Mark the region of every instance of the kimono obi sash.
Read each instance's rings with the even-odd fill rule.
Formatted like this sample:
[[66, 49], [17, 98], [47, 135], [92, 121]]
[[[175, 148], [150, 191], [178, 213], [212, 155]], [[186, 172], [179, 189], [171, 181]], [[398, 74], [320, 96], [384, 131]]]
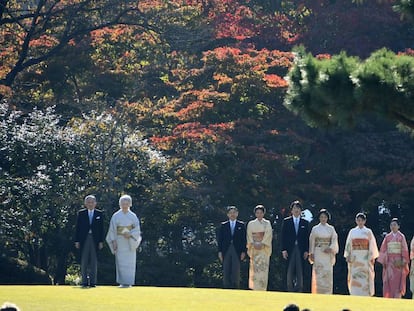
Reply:
[[128, 225], [130, 226], [117, 226], [117, 233], [118, 235], [122, 235], [127, 232], [129, 232], [132, 228], [133, 230], [133, 225]]
[[369, 250], [369, 241], [368, 239], [360, 238], [354, 238], [356, 239], [352, 239], [352, 249], [355, 250]]
[[252, 232], [252, 237], [254, 242], [261, 242], [263, 239], [265, 232]]
[[401, 254], [402, 250], [401, 242], [389, 242], [387, 246], [387, 252], [390, 254]]
[[329, 237], [316, 237], [315, 240], [315, 247], [329, 247], [331, 243], [331, 238]]

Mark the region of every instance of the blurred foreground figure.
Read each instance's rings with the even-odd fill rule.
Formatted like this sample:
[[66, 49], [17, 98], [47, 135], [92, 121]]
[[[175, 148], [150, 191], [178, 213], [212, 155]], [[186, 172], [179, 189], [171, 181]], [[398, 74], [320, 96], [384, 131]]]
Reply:
[[17, 307], [18, 306], [14, 304], [9, 302], [5, 302], [1, 307], [0, 311], [19, 311], [21, 310]]

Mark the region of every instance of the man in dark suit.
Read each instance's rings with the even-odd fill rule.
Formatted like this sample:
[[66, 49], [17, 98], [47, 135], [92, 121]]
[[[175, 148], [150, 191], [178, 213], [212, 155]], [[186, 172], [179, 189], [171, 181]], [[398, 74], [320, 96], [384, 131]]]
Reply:
[[95, 287], [97, 280], [97, 252], [103, 248], [104, 235], [103, 224], [103, 214], [101, 210], [96, 209], [96, 198], [92, 195], [87, 195], [84, 200], [84, 204], [86, 208], [79, 211], [77, 218], [75, 240], [75, 247], [80, 250], [81, 262], [82, 287]]
[[246, 231], [245, 224], [241, 221], [237, 220], [238, 214], [238, 209], [234, 206], [229, 206], [227, 209], [228, 220], [222, 223], [219, 229], [217, 238], [218, 244], [218, 256], [223, 265], [223, 284], [224, 288], [240, 288], [240, 265], [246, 256]]
[[307, 262], [309, 247], [309, 222], [306, 220], [301, 218], [302, 206], [298, 200], [291, 203], [290, 207], [292, 215], [284, 219], [282, 227], [282, 257], [286, 260], [288, 265], [287, 272], [287, 290], [291, 292], [294, 291], [303, 292], [303, 287], [304, 271], [307, 266]]

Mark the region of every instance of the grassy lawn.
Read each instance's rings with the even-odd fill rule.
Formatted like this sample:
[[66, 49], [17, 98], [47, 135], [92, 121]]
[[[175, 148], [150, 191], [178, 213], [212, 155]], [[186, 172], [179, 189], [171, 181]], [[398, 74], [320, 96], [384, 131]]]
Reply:
[[102, 286], [91, 289], [82, 289], [78, 287], [66, 286], [0, 286], [0, 305], [7, 301], [14, 302], [24, 311], [52, 311], [61, 310], [110, 311], [137, 310], [141, 311], [160, 310], [195, 310], [199, 311], [210, 310], [222, 310], [229, 311], [233, 310], [272, 311], [282, 310], [287, 303], [296, 303], [302, 308], [308, 308], [313, 311], [339, 311], [345, 308], [355, 311], [385, 311], [396, 310], [401, 311], [405, 310], [410, 311], [414, 310], [414, 301], [368, 297], [354, 297], [343, 295], [319, 295], [273, 292], [257, 292], [245, 290], [233, 290], [182, 288], [132, 287], [134, 288], [121, 289], [114, 286]]

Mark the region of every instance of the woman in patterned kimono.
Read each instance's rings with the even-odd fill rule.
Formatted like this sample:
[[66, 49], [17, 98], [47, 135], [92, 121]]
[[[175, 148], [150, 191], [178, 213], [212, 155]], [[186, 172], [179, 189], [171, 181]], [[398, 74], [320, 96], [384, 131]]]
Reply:
[[247, 228], [247, 252], [250, 258], [249, 275], [249, 288], [255, 290], [267, 290], [269, 265], [270, 258], [272, 251], [272, 237], [273, 233], [270, 221], [264, 219], [265, 209], [263, 205], [257, 205], [254, 209], [254, 211], [256, 218], [248, 223]]
[[141, 233], [139, 221], [135, 213], [130, 210], [132, 203], [132, 198], [128, 195], [123, 195], [119, 200], [120, 210], [114, 213], [111, 219], [106, 239], [111, 251], [115, 255], [116, 269], [116, 281], [121, 288], [127, 288], [135, 284], [136, 262], [136, 251], [141, 241]]
[[363, 212], [356, 215], [356, 227], [350, 230], [346, 242], [344, 256], [348, 264], [348, 288], [351, 295], [364, 296], [373, 296], [375, 292], [374, 282], [375, 276], [374, 266], [375, 260], [379, 255], [375, 237], [371, 229], [365, 227], [366, 220], [366, 216]]
[[414, 237], [413, 237], [410, 244], [410, 258], [411, 262], [410, 279], [410, 289], [412, 293], [412, 299], [414, 299]]
[[318, 216], [320, 223], [312, 228], [309, 239], [309, 262], [313, 265], [312, 274], [312, 293], [325, 294], [333, 294], [333, 266], [336, 261], [336, 255], [339, 249], [337, 234], [334, 227], [328, 224], [328, 220], [330, 219], [330, 213], [325, 209], [320, 209]]
[[390, 298], [400, 298], [406, 293], [406, 279], [409, 272], [409, 257], [408, 246], [404, 235], [399, 230], [400, 226], [397, 218], [392, 218], [390, 225], [391, 232], [386, 235], [382, 243], [379, 256], [377, 261], [383, 265], [383, 271], [382, 275], [383, 283], [383, 297]]

